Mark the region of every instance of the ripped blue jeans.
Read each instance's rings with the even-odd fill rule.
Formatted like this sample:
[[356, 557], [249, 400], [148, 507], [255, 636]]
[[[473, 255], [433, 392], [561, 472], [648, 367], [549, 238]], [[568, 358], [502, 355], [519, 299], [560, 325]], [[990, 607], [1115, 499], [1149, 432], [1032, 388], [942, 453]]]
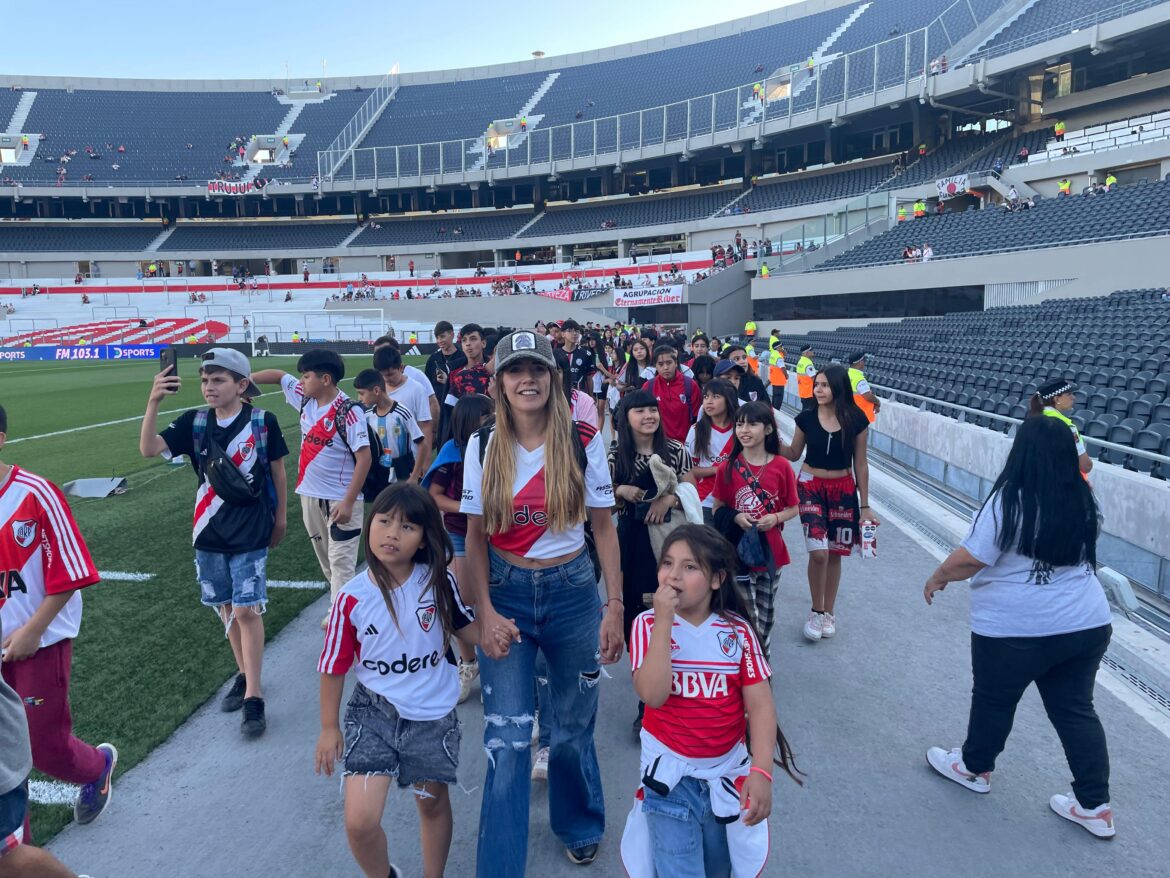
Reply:
[[566, 847], [575, 849], [598, 843], [603, 836], [605, 821], [602, 787], [593, 736], [598, 705], [600, 600], [589, 556], [585, 551], [564, 565], [535, 571], [510, 565], [494, 552], [490, 553], [490, 595], [495, 610], [505, 617], [514, 618], [522, 636], [503, 660], [494, 661], [479, 653], [485, 718], [484, 742], [488, 760], [480, 817], [477, 851], [478, 878], [514, 878], [525, 874], [528, 841], [532, 726], [535, 708], [534, 679], [538, 651], [547, 656], [551, 728], [548, 792], [551, 829]]

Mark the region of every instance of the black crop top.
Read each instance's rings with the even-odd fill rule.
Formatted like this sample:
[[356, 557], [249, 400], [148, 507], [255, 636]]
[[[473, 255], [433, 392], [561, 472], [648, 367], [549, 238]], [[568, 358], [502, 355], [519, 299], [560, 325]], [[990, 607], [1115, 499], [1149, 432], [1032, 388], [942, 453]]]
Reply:
[[[817, 409], [800, 412], [795, 419], [795, 423], [802, 431], [806, 437], [805, 463], [811, 467], [828, 470], [846, 470], [851, 468], [853, 457], [853, 446], [842, 448], [842, 430], [830, 433], [826, 431], [819, 421]], [[868, 428], [868, 422], [863, 418], [855, 418], [854, 422], [855, 436]]]

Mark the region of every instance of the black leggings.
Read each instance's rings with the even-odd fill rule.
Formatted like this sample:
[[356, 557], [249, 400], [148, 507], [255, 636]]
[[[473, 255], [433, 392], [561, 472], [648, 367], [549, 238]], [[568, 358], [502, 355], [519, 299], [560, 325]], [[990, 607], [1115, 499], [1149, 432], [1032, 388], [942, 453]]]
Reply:
[[1080, 805], [1089, 810], [1109, 801], [1109, 762], [1105, 733], [1093, 706], [1094, 678], [1111, 639], [1111, 624], [1083, 631], [1044, 637], [993, 638], [972, 633], [972, 667], [974, 680], [968, 732], [962, 755], [965, 766], [972, 774], [992, 771], [1011, 731], [1017, 704], [1029, 685], [1035, 682], [1049, 718], [1060, 739], [1073, 776], [1072, 789]]

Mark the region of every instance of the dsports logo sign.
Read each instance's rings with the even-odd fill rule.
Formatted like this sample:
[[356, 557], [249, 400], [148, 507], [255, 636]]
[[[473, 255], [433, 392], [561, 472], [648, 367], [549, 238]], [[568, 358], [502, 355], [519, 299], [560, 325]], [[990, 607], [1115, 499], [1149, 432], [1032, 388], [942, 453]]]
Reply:
[[40, 346], [13, 348], [0, 348], [0, 362], [31, 361], [127, 360], [144, 360], [157, 359], [160, 352], [168, 345], [155, 345], [103, 345], [58, 347], [52, 346]]

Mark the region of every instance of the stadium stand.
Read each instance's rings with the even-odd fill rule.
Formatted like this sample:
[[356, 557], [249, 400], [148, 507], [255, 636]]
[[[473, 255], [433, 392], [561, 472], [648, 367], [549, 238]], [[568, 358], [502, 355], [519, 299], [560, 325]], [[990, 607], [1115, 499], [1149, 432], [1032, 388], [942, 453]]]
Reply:
[[403, 219], [374, 217], [352, 242], [350, 246], [397, 246], [417, 244], [454, 243], [466, 241], [510, 238], [535, 216], [531, 211], [518, 211], [505, 214], [453, 214], [448, 218], [424, 219], [414, 217]]
[[[821, 331], [786, 339], [790, 349], [803, 341], [813, 345], [817, 361], [845, 360], [858, 350], [868, 351], [867, 376], [874, 384], [989, 413], [1019, 419], [1025, 416], [1029, 398], [1042, 383], [1059, 378], [1078, 384], [1075, 421], [1086, 436], [1157, 453], [1170, 454], [1170, 302], [1162, 301], [1163, 289], [1119, 291], [1104, 297], [1051, 299], [1038, 304], [992, 308], [985, 311]], [[1090, 455], [1165, 479], [1170, 477], [1149, 460], [1090, 445]], [[969, 414], [967, 419], [991, 429], [1006, 430], [1006, 423]], [[937, 406], [934, 411], [955, 416], [955, 411]]]
[[163, 231], [156, 223], [144, 223], [136, 227], [104, 225], [70, 225], [54, 226], [37, 224], [0, 222], [0, 252], [53, 252], [142, 251]]
[[543, 214], [539, 220], [521, 234], [522, 238], [594, 232], [602, 230], [602, 223], [612, 222], [617, 229], [692, 221], [711, 217], [741, 193], [737, 189], [721, 188], [715, 191], [702, 191], [684, 195], [660, 196], [655, 195], [619, 197], [586, 206], [572, 207], [552, 207]]
[[18, 90], [9, 89], [7, 90], [0, 90], [0, 132], [4, 132], [8, 130], [10, 120], [22, 96], [22, 92]]
[[267, 164], [260, 170], [260, 176], [273, 179], [303, 178], [318, 173], [317, 152], [328, 148], [338, 133], [350, 120], [368, 97], [368, 91], [345, 90], [333, 93], [325, 100], [305, 104], [291, 126], [289, 133], [303, 135], [303, 139], [292, 151], [292, 166], [285, 167], [280, 164]]
[[937, 259], [1047, 247], [1076, 242], [1141, 237], [1170, 232], [1170, 183], [1157, 182], [1123, 187], [1099, 196], [1076, 195], [1068, 198], [1044, 199], [1029, 210], [1010, 211], [997, 207], [908, 220], [815, 267], [814, 272], [900, 262], [901, 252], [908, 245], [931, 244]]
[[1080, 0], [1038, 0], [987, 44], [965, 58], [967, 64], [981, 57], [993, 58], [1106, 21], [1155, 5], [1164, 0], [1134, 0], [1089, 5]]
[[1029, 155], [1029, 163], [1041, 162], [1064, 157], [1071, 153], [1092, 153], [1106, 151], [1133, 144], [1150, 142], [1170, 138], [1170, 109], [1088, 126], [1081, 129], [1067, 130], [1063, 140], [1059, 141], [1050, 135], [1043, 149]]
[[1004, 168], [1009, 168], [1014, 164], [1021, 148], [1026, 147], [1030, 154], [1042, 149], [1050, 134], [1050, 126], [1026, 131], [1018, 132], [995, 145], [984, 153], [977, 154], [960, 170], [967, 173], [990, 170], [995, 166], [996, 159], [1001, 160]]
[[892, 162], [851, 169], [847, 167], [837, 172], [814, 175], [802, 174], [785, 175], [775, 181], [764, 181], [758, 184], [736, 204], [752, 211], [769, 210], [854, 197], [869, 192], [890, 178], [893, 172]]
[[302, 249], [323, 249], [337, 247], [355, 228], [352, 223], [298, 223], [274, 222], [266, 224], [235, 225], [217, 222], [207, 223], [178, 224], [173, 232], [159, 247], [159, 252], [199, 250], [215, 251], [271, 249], [291, 250]]
[[0, 346], [21, 347], [27, 343], [35, 345], [75, 345], [82, 341], [91, 345], [112, 344], [173, 344], [182, 342], [193, 336], [200, 342], [211, 342], [228, 334], [229, 327], [221, 321], [186, 318], [160, 318], [155, 320], [121, 319], [92, 322], [32, 331], [0, 339]]
[[909, 165], [902, 173], [886, 182], [880, 188], [886, 190], [897, 189], [934, 181], [947, 175], [996, 141], [998, 135], [973, 132], [961, 132], [958, 136]]
[[[56, 182], [61, 158], [76, 150], [65, 165], [67, 181], [80, 181], [88, 173], [98, 180], [115, 180], [127, 184], [137, 181], [173, 181], [179, 175], [198, 181], [209, 179], [229, 165], [223, 162], [230, 142], [234, 137], [276, 131], [288, 109], [267, 92], [153, 92], [39, 89], [24, 129], [46, 135], [39, 145], [35, 160], [27, 167], [4, 165], [4, 174], [19, 182]], [[91, 147], [99, 158], [89, 158], [85, 147]]]

